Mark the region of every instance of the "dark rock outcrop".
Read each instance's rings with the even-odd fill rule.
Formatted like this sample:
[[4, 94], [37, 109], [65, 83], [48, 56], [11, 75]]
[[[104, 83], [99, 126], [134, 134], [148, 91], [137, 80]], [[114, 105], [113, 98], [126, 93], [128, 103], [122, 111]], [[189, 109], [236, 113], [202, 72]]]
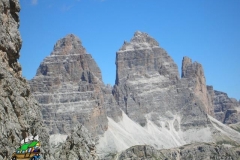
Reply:
[[29, 86], [26, 80], [22, 77], [21, 72], [21, 67], [19, 63], [18, 64], [19, 52], [22, 44], [20, 34], [18, 30], [19, 24], [19, 14], [20, 8], [18, 0], [1, 0], [0, 5], [0, 33], [1, 31], [0, 40], [0, 134], [0, 159], [9, 159], [17, 147], [19, 147], [21, 140], [25, 138], [30, 135], [34, 136], [38, 135], [42, 145], [42, 154], [44, 159], [50, 159], [49, 154], [49, 137], [48, 132], [44, 126], [42, 119], [41, 109], [35, 100], [31, 95]]
[[240, 155], [240, 148], [238, 147], [230, 147], [214, 144], [200, 143], [196, 143], [198, 144], [193, 144], [182, 146], [181, 147], [167, 150], [157, 150], [153, 147], [149, 146], [135, 146], [128, 149], [120, 154], [120, 155], [116, 156], [116, 160], [127, 160], [125, 159], [132, 160], [156, 160], [160, 159], [169, 160], [186, 160], [199, 159], [203, 160], [214, 159], [222, 159], [226, 160], [229, 159], [234, 160], [238, 160]]
[[104, 87], [102, 80], [101, 72], [95, 61], [93, 59], [91, 55], [87, 53], [80, 40], [74, 35], [70, 34], [60, 40], [55, 44], [54, 49], [50, 56], [46, 57], [39, 67], [36, 75], [29, 83], [31, 87], [31, 91], [33, 92], [35, 97], [42, 106], [42, 112], [44, 116], [44, 121], [47, 125], [52, 135], [57, 133], [64, 134], [68, 134], [74, 126], [79, 123], [84, 124], [93, 135], [103, 134], [107, 128], [107, 120], [105, 110], [103, 107], [104, 100], [104, 96], [101, 89]]
[[91, 136], [91, 135], [83, 125], [77, 125], [72, 132], [70, 136], [69, 135], [66, 141], [58, 152], [55, 153], [55, 159], [68, 160], [77, 160], [75, 159], [84, 160], [93, 160], [97, 159], [96, 151], [95, 142]]

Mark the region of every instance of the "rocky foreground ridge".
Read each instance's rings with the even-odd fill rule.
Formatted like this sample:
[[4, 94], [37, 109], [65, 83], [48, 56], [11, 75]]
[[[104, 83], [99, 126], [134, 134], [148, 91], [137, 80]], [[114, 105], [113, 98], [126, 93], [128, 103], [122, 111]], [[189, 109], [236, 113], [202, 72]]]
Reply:
[[20, 8], [18, 0], [1, 0], [0, 3], [0, 60], [0, 134], [0, 160], [5, 159], [9, 159], [16, 148], [20, 146], [20, 141], [26, 137], [31, 135], [34, 136], [38, 135], [40, 140], [42, 141], [42, 154], [45, 159], [50, 159], [49, 147], [49, 135], [47, 130], [43, 123], [42, 119], [42, 115], [41, 108], [30, 92], [30, 88], [26, 80], [22, 77], [21, 72], [21, 67], [18, 62], [19, 54], [22, 44], [20, 34], [18, 30], [19, 24], [19, 14]]
[[96, 140], [96, 153], [100, 159], [111, 159], [112, 155], [116, 155], [120, 152], [132, 146], [147, 144], [152, 146], [157, 149], [168, 149], [184, 145], [198, 142], [217, 143], [226, 143], [236, 147], [240, 142], [240, 133], [221, 123], [230, 124], [238, 124], [239, 120], [239, 101], [229, 98], [225, 93], [214, 90], [212, 86], [207, 86], [202, 65], [196, 62], [187, 57], [183, 57], [181, 77], [179, 75], [177, 65], [165, 50], [160, 47], [159, 43], [146, 33], [136, 32], [130, 42], [125, 42], [116, 55], [116, 63], [117, 69], [116, 78], [116, 82], [113, 87], [104, 85], [99, 67], [82, 45], [81, 41], [74, 35], [68, 35], [56, 43], [50, 56], [46, 57], [39, 67], [36, 75], [29, 83], [31, 87], [31, 91], [42, 107], [42, 111], [44, 122], [49, 128], [53, 145], [63, 143], [71, 132], [72, 128], [80, 123], [86, 127]]
[[65, 143], [59, 148], [54, 153], [54, 155], [55, 159], [68, 160], [75, 160], [77, 159], [82, 160], [86, 159], [87, 160], [95, 160], [97, 159], [95, 142], [92, 138], [91, 134], [89, 134], [88, 130], [82, 125], [77, 125], [72, 131], [71, 135], [67, 138]]
[[182, 146], [178, 148], [175, 148], [167, 150], [156, 150], [154, 147], [150, 146], [135, 146], [128, 149], [123, 152], [115, 157], [116, 160], [124, 160], [128, 159], [141, 160], [160, 160], [158, 159], [165, 160], [180, 160], [178, 159], [190, 160], [194, 159], [199, 160], [211, 159], [220, 160], [220, 159], [225, 160], [230, 159], [234, 160], [238, 160], [240, 155], [239, 148], [229, 148], [222, 145], [213, 144], [205, 143], [194, 143], [196, 144], [191, 144]]

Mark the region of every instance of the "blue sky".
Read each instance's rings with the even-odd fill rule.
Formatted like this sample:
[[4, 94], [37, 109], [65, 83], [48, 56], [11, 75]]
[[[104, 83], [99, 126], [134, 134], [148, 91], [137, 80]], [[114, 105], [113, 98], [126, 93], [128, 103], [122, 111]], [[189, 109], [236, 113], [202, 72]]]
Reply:
[[129, 41], [137, 30], [147, 33], [159, 42], [160, 46], [164, 48], [177, 64], [180, 71], [182, 58], [187, 56], [202, 64], [204, 69], [206, 79], [208, 85], [213, 85], [214, 89], [225, 92], [231, 97], [240, 100], [240, 13], [240, 0], [174, 0], [20, 0], [21, 7], [20, 20], [20, 30], [23, 41], [20, 60], [23, 70], [23, 76], [28, 79], [32, 79], [36, 73], [36, 71], [43, 59], [50, 54], [56, 41], [71, 33], [77, 35], [81, 40], [88, 53], [91, 54], [101, 69], [103, 78], [105, 84], [114, 84], [116, 72], [115, 61], [116, 53], [122, 45], [124, 40]]

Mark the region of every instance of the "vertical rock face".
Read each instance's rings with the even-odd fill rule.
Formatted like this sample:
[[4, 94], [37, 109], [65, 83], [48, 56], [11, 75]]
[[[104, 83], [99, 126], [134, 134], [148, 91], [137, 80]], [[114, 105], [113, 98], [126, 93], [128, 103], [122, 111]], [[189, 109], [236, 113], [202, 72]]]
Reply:
[[186, 144], [198, 142], [213, 142], [224, 141], [228, 142], [239, 141], [236, 137], [240, 137], [240, 134], [228, 128], [214, 120], [210, 115], [214, 116], [214, 92], [209, 92], [206, 82], [202, 66], [196, 62], [192, 63], [191, 58], [184, 57], [182, 63], [182, 75], [180, 80], [177, 66], [169, 55], [159, 45], [155, 40], [146, 33], [136, 32], [130, 42], [124, 42], [123, 46], [116, 54], [116, 63], [117, 69], [115, 85], [113, 89], [113, 95], [117, 104], [122, 110], [122, 114], [115, 114], [119, 117], [117, 121], [108, 116], [108, 129], [100, 139], [96, 149], [100, 157], [108, 155], [110, 159], [118, 152], [135, 145], [143, 144], [147, 144], [159, 149], [164, 148], [170, 148], [180, 146]]
[[[68, 35], [60, 40], [55, 44], [54, 49], [50, 56], [46, 57], [37, 70], [37, 74], [32, 81], [37, 83], [36, 85], [32, 85], [32, 91], [37, 92], [43, 92], [47, 91], [50, 92], [54, 92], [60, 88], [62, 83], [66, 82], [70, 82], [77, 83], [81, 80], [90, 83], [95, 84], [99, 83], [100, 85], [102, 82], [101, 72], [95, 62], [92, 58], [90, 54], [87, 54], [80, 41], [76, 36], [72, 35]], [[43, 83], [39, 80], [43, 80], [44, 79]], [[82, 88], [78, 88], [81, 90]]]
[[17, 61], [20, 55], [19, 52], [21, 48], [22, 43], [18, 29], [19, 27], [19, 14], [20, 8], [19, 1], [17, 0], [2, 0], [0, 3], [0, 9], [1, 15], [0, 19], [1, 23], [0, 32], [1, 33], [0, 38], [1, 39], [0, 44], [1, 56], [2, 58], [16, 74], [21, 74], [21, 68]]
[[183, 79], [187, 79], [189, 88], [193, 89], [193, 90], [197, 97], [201, 100], [204, 105], [205, 108], [204, 109], [206, 113], [210, 115], [214, 115], [213, 110], [212, 101], [211, 97], [208, 92], [206, 82], [202, 65], [196, 62], [192, 63], [192, 61], [190, 58], [186, 57], [184, 57], [182, 63], [182, 77]]
[[227, 94], [226, 93], [214, 90], [212, 86], [208, 86], [208, 91], [212, 98], [212, 102], [214, 109], [215, 118], [221, 122], [227, 124], [234, 124], [240, 122], [240, 106], [239, 102], [235, 99], [233, 98], [229, 98]]
[[121, 84], [129, 80], [134, 80], [134, 78], [146, 77], [151, 75], [158, 74], [168, 78], [174, 81], [178, 79], [178, 72], [177, 67], [170, 56], [166, 52], [166, 51], [159, 47], [159, 43], [147, 34], [138, 31], [134, 35], [130, 42], [131, 43], [125, 42], [121, 49], [117, 52], [117, 56], [116, 61], [117, 70], [116, 85]]
[[1, 23], [0, 28], [1, 35], [0, 36], [0, 134], [0, 159], [6, 158], [10, 158], [11, 155], [20, 144], [20, 141], [27, 136], [32, 135], [34, 136], [39, 135], [39, 138], [42, 143], [42, 150], [44, 158], [51, 159], [47, 156], [49, 151], [49, 143], [48, 145], [49, 136], [42, 122], [42, 116], [40, 107], [31, 95], [30, 92], [30, 88], [27, 83], [25, 79], [21, 75], [21, 67], [19, 63], [18, 64], [19, 53], [21, 46], [21, 40], [20, 35], [18, 30], [19, 24], [19, 14], [20, 8], [18, 0], [1, 0], [0, 5], [0, 19]]
[[[151, 37], [148, 34], [140, 32], [135, 32], [134, 36], [130, 42], [125, 42], [121, 49], [117, 52], [116, 61], [117, 70], [116, 83], [114, 90], [114, 95], [119, 105], [126, 114], [132, 119], [140, 123], [144, 126], [146, 122], [144, 115], [156, 110], [160, 110], [159, 106], [167, 106], [163, 104], [169, 103], [169, 107], [173, 107], [170, 102], [171, 97], [168, 97], [169, 92], [176, 92], [170, 90], [170, 87], [177, 83], [179, 79], [178, 73], [177, 66], [167, 52], [158, 46], [160, 45]], [[160, 97], [159, 94], [164, 90], [167, 90]], [[167, 108], [163, 107], [163, 113]]]
[[232, 99], [228, 97], [226, 93], [214, 90], [212, 86], [207, 86], [206, 83], [203, 70], [202, 65], [196, 62], [192, 63], [191, 59], [187, 57], [183, 57], [182, 68], [182, 77], [183, 79], [187, 79], [189, 88], [191, 88], [204, 105], [205, 109], [204, 109], [206, 113], [215, 117], [215, 118], [223, 123], [228, 124], [234, 124], [240, 121], [240, 111], [239, 113], [240, 107], [239, 103], [236, 99]]
[[113, 87], [110, 85], [108, 85], [104, 87], [103, 86], [102, 90], [104, 98], [104, 108], [106, 112], [106, 114], [109, 118], [110, 117], [117, 122], [121, 119], [122, 115], [122, 112], [115, 99], [113, 95]]
[[[198, 114], [199, 125], [204, 123], [200, 117], [204, 115], [202, 108], [205, 108], [202, 104], [201, 99], [197, 98], [198, 94], [190, 90], [186, 80], [188, 76], [190, 79], [193, 71], [194, 73], [196, 69], [197, 74], [194, 78], [198, 76], [200, 77], [199, 84], [195, 87], [202, 87], [201, 82], [205, 84], [205, 79], [201, 79], [203, 75], [202, 70], [198, 70], [193, 67], [191, 71], [191, 60], [185, 58], [183, 65], [184, 75], [183, 80], [180, 81], [177, 66], [164, 49], [160, 48], [159, 44], [151, 37], [147, 33], [136, 32], [130, 42], [125, 42], [121, 49], [117, 53], [116, 63], [117, 67], [117, 71], [116, 84], [113, 91], [117, 102], [124, 112], [133, 120], [139, 123], [144, 127], [146, 123], [146, 114], [153, 121], [160, 126], [159, 122], [161, 118], [172, 119], [178, 112], [182, 112], [184, 106], [188, 108], [194, 104], [198, 107], [193, 107], [194, 112]], [[182, 117], [182, 123], [190, 123], [191, 119], [189, 120]]]
[[31, 86], [31, 90], [38, 101], [41, 104], [45, 122], [48, 126], [51, 134], [59, 133], [64, 134], [70, 133], [71, 129], [80, 122], [86, 126], [90, 132], [95, 135], [102, 134], [107, 128], [107, 120], [104, 108], [103, 107], [104, 98], [102, 92], [103, 83], [100, 70], [96, 63], [93, 59], [90, 54], [87, 53], [80, 40], [74, 35], [70, 34], [60, 40], [55, 44], [54, 49], [50, 56], [46, 57], [39, 67], [36, 76], [29, 82]]

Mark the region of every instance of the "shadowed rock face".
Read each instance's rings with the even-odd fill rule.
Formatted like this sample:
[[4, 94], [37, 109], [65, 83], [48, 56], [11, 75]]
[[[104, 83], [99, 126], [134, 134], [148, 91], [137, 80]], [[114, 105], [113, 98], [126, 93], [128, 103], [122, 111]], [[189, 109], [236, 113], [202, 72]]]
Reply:
[[38, 135], [42, 145], [42, 154], [45, 159], [50, 159], [49, 154], [49, 136], [46, 129], [43, 124], [42, 120], [42, 116], [40, 107], [32, 96], [31, 97], [30, 88], [26, 81], [21, 74], [21, 67], [18, 61], [19, 55], [19, 51], [21, 47], [21, 38], [18, 30], [19, 24], [19, 14], [20, 8], [18, 0], [1, 0], [0, 5], [0, 50], [0, 134], [0, 159], [7, 158], [9, 159], [14, 151], [20, 145], [20, 141], [27, 136], [31, 135], [35, 136]]
[[29, 82], [31, 86], [31, 90], [38, 101], [41, 104], [45, 122], [49, 128], [51, 134], [58, 133], [65, 134], [70, 133], [71, 129], [79, 122], [85, 125], [88, 129], [94, 135], [102, 134], [107, 128], [107, 120], [103, 106], [104, 98], [102, 91], [102, 87], [104, 87], [100, 70], [90, 54], [88, 54], [82, 45], [80, 39], [71, 34], [56, 42], [53, 51], [50, 56], [46, 57], [39, 67], [36, 76]]

